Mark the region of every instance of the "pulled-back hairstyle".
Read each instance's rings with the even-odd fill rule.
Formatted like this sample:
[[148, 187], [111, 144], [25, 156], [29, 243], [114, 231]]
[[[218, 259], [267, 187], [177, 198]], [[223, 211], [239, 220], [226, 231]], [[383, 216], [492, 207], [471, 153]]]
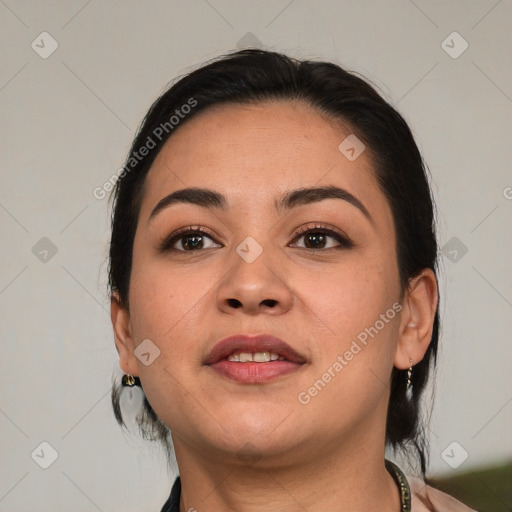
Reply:
[[[402, 294], [410, 281], [427, 267], [436, 273], [438, 250], [435, 231], [434, 205], [426, 169], [410, 129], [400, 114], [364, 80], [332, 63], [293, 59], [280, 53], [253, 49], [248, 49], [225, 55], [182, 77], [153, 103], [137, 132], [125, 165], [113, 189], [112, 228], [108, 268], [110, 294], [117, 292], [121, 305], [129, 310], [129, 293], [133, 246], [146, 176], [155, 158], [169, 137], [184, 123], [211, 106], [223, 104], [260, 104], [267, 101], [285, 100], [299, 100], [340, 123], [364, 143], [370, 155], [377, 181], [391, 208], [396, 234], [396, 251]], [[412, 373], [413, 396], [411, 402], [406, 399], [407, 371], [393, 368], [386, 428], [386, 445], [394, 450], [403, 449], [409, 453], [416, 452], [423, 476], [426, 470], [427, 448], [424, 423], [421, 415], [420, 400], [430, 372], [435, 366], [439, 332], [439, 305], [435, 315], [431, 341], [423, 360], [416, 364]], [[170, 456], [172, 448], [169, 429], [157, 416], [146, 397], [137, 420], [143, 437], [163, 442]], [[125, 426], [119, 402], [120, 383], [113, 382], [112, 399], [115, 416], [120, 425]]]

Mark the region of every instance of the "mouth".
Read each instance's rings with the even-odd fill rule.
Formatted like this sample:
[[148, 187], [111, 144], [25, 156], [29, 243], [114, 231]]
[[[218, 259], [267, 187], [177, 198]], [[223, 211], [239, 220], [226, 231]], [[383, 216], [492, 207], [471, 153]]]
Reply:
[[244, 383], [264, 383], [298, 370], [307, 363], [307, 359], [282, 340], [270, 335], [249, 336], [240, 334], [228, 337], [216, 344], [203, 363], [211, 368], [219, 374], [232, 380]]

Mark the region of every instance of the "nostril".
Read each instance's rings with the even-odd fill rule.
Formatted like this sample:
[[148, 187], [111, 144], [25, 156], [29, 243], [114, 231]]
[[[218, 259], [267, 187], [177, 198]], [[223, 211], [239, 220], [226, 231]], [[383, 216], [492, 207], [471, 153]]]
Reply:
[[[238, 308], [242, 306], [242, 303], [237, 299], [231, 298], [226, 300], [229, 306], [234, 308]], [[272, 308], [276, 306], [277, 302], [277, 300], [271, 299], [266, 299], [261, 302], [261, 303], [267, 306]]]
[[241, 302], [236, 299], [228, 299], [228, 301], [227, 301], [229, 305], [230, 306], [234, 308], [238, 308], [241, 306]]

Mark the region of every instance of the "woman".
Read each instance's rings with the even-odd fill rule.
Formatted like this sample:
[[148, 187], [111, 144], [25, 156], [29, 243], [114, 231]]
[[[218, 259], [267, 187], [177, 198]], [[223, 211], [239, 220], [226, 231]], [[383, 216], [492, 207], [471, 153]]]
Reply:
[[[385, 458], [385, 448], [411, 447], [425, 477], [426, 449], [419, 401], [436, 358], [439, 326], [436, 269], [437, 248], [431, 193], [422, 159], [405, 120], [364, 81], [331, 63], [298, 61], [273, 52], [246, 50], [227, 55], [183, 77], [153, 104], [140, 128], [115, 188], [110, 255], [111, 314], [125, 387], [141, 386], [145, 400], [139, 422], [143, 435], [164, 442], [170, 457], [173, 448], [180, 474], [162, 511], [381, 511], [470, 510], [456, 500], [425, 485], [421, 478], [406, 477], [398, 466]], [[116, 418], [123, 425], [118, 384], [112, 388]]]

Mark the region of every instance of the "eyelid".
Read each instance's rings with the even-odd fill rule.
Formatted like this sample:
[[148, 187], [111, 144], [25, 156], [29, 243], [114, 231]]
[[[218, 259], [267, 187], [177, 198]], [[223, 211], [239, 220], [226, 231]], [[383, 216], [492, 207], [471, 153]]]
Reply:
[[189, 225], [178, 229], [171, 234], [171, 236], [175, 237], [184, 233], [193, 232], [198, 232], [206, 234], [212, 237], [216, 237], [217, 235], [207, 228], [204, 227], [199, 225]]
[[348, 238], [348, 236], [342, 231], [328, 225], [320, 223], [314, 223], [303, 226], [299, 227], [295, 232], [296, 235], [301, 235], [310, 231], [317, 229], [325, 230], [325, 231], [333, 233], [343, 237]]

